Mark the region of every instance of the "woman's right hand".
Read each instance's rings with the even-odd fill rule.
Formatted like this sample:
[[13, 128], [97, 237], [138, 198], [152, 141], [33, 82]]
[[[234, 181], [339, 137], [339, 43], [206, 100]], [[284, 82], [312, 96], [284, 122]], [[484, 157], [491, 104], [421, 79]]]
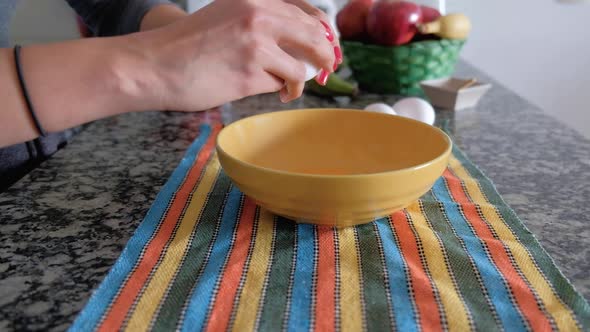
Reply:
[[306, 70], [303, 59], [330, 73], [341, 59], [336, 57], [338, 41], [330, 41], [322, 22], [329, 22], [320, 12], [303, 0], [217, 0], [184, 19], [165, 27], [131, 36], [140, 44], [140, 56], [145, 59], [150, 69], [141, 74], [140, 85], [155, 108], [188, 111], [203, 110], [251, 95], [280, 91], [281, 101], [287, 102], [300, 96], [303, 90]]

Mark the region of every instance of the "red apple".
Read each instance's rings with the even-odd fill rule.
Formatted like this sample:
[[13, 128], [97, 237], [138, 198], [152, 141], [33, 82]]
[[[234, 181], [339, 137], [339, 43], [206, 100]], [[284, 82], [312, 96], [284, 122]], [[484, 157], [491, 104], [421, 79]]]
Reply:
[[436, 20], [437, 19], [441, 16], [440, 12], [436, 9], [431, 7], [425, 6], [420, 6], [422, 14], [422, 18], [421, 23], [429, 23]]
[[373, 4], [373, 0], [352, 0], [337, 13], [336, 21], [337, 27], [340, 33], [340, 37], [345, 40], [361, 40], [366, 39], [367, 35], [366, 28], [367, 27], [366, 22], [369, 11]]
[[[441, 16], [440, 12], [436, 9], [431, 7], [425, 6], [420, 6], [422, 14], [422, 19], [420, 23], [429, 23], [436, 20]], [[431, 34], [424, 35], [418, 32], [411, 41], [420, 41], [438, 39], [439, 37], [435, 35]]]
[[405, 1], [392, 1], [382, 0], [374, 4], [369, 13], [367, 20], [367, 30], [369, 35], [376, 43], [387, 46], [401, 45], [409, 42], [417, 32], [416, 24], [421, 22], [422, 16], [420, 7], [414, 3]]

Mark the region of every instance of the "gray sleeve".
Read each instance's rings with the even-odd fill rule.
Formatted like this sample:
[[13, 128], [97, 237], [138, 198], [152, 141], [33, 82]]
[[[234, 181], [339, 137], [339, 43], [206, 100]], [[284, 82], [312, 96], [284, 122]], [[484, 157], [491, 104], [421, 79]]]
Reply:
[[146, 13], [155, 6], [161, 4], [172, 4], [172, 2], [165, 0], [66, 0], [69, 4], [78, 14], [95, 36], [109, 36], [126, 34], [138, 31], [140, 26], [141, 21]]

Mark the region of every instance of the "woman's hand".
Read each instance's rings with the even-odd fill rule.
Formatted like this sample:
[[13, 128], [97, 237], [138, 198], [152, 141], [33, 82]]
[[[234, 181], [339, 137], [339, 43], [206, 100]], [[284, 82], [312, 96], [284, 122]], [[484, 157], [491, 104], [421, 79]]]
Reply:
[[339, 45], [328, 26], [323, 23], [328, 21], [323, 12], [302, 0], [217, 0], [184, 19], [162, 28], [138, 34], [134, 36], [150, 70], [145, 71], [145, 77], [140, 78], [142, 87], [147, 87], [147, 98], [152, 98], [155, 108], [190, 111], [211, 108], [233, 100], [256, 94], [280, 91], [281, 100], [287, 102], [300, 96], [304, 87], [305, 73], [304, 59], [324, 71], [319, 75], [324, 81], [341, 60]]
[[[324, 14], [303, 0], [216, 0], [212, 4], [185, 18], [180, 12], [172, 13], [168, 7], [164, 16], [154, 11], [148, 14], [142, 28], [151, 30], [123, 36], [104, 38], [89, 38], [64, 42], [29, 45], [22, 50], [21, 59], [26, 85], [38, 118], [46, 131], [54, 132], [106, 117], [128, 112], [163, 109], [189, 111], [203, 110], [251, 95], [279, 91], [283, 101], [291, 101], [302, 94], [305, 76], [304, 59], [324, 71], [317, 76], [319, 81], [326, 80], [328, 75], [341, 60], [338, 43], [323, 22], [328, 22]], [[0, 48], [0, 97], [3, 107], [0, 117], [0, 147], [32, 139], [39, 135], [30, 117], [14, 67], [15, 61], [11, 49]], [[157, 28], [177, 16], [179, 21]]]

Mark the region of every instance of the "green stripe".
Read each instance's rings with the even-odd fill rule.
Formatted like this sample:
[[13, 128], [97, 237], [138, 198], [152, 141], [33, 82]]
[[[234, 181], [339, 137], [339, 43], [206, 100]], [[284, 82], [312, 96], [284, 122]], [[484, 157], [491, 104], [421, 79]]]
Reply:
[[456, 157], [470, 174], [474, 178], [480, 183], [483, 192], [491, 204], [495, 205], [502, 217], [521, 243], [526, 247], [541, 270], [553, 287], [562, 301], [573, 310], [579, 321], [586, 330], [590, 330], [590, 307], [581, 295], [575, 291], [573, 287], [559, 270], [545, 250], [542, 247], [535, 237], [526, 227], [511, 208], [504, 201], [488, 178], [458, 149], [454, 148], [453, 152]]
[[283, 320], [287, 309], [288, 297], [287, 297], [291, 272], [292, 270], [294, 250], [295, 244], [296, 224], [282, 217], [277, 217], [275, 222], [276, 234], [276, 240], [275, 253], [271, 263], [271, 269], [266, 290], [265, 302], [263, 303], [260, 324], [258, 330], [263, 331], [270, 331], [279, 326], [283, 326]]
[[422, 197], [423, 211], [431, 228], [437, 233], [443, 244], [445, 249], [449, 264], [450, 271], [457, 281], [457, 285], [462, 296], [463, 300], [466, 304], [475, 324], [476, 330], [485, 331], [500, 330], [501, 326], [489, 299], [484, 291], [483, 285], [478, 279], [474, 271], [477, 269], [471, 262], [469, 258], [469, 254], [462, 246], [449, 223], [445, 222], [446, 217], [442, 212], [441, 208], [430, 191]]
[[230, 178], [226, 176], [219, 176], [219, 172], [215, 184], [209, 195], [202, 213], [196, 228], [193, 232], [194, 236], [186, 253], [179, 271], [173, 280], [166, 297], [161, 305], [154, 322], [153, 330], [158, 331], [170, 331], [175, 329], [184, 305], [187, 300], [191, 290], [200, 276], [206, 263], [206, 256], [215, 240], [218, 225], [221, 221], [220, 215], [224, 206], [231, 183]]
[[270, 277], [273, 267], [272, 263], [275, 262], [275, 258], [277, 253], [278, 246], [277, 245], [277, 233], [279, 225], [277, 222], [277, 216], [274, 214], [273, 219], [272, 237], [269, 258], [269, 263], [266, 269], [264, 277], [263, 285], [258, 303], [258, 306], [255, 318], [254, 330], [259, 332], [262, 316], [262, 311], [264, 308], [264, 304], [268, 296]]
[[356, 227], [358, 237], [360, 253], [360, 262], [362, 271], [364, 306], [367, 329], [369, 331], [391, 331], [395, 329], [387, 313], [392, 312], [387, 299], [387, 291], [385, 283], [385, 270], [379, 255], [379, 248], [377, 240], [377, 234], [372, 224], [365, 224]]

